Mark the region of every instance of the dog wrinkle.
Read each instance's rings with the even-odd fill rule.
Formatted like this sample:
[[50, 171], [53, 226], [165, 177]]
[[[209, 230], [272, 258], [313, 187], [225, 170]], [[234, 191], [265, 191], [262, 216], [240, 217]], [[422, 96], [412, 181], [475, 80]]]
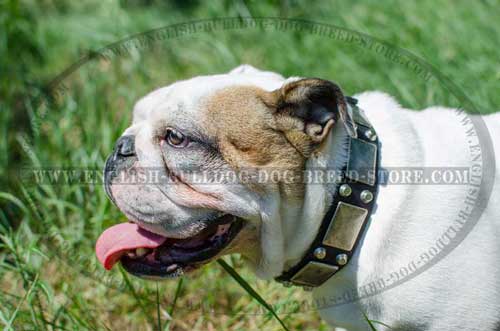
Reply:
[[[218, 209], [220, 204], [222, 200], [220, 196], [214, 193], [201, 192], [197, 190], [191, 185], [185, 182], [181, 177], [176, 175], [175, 172], [170, 169], [167, 164], [164, 154], [162, 154], [163, 165], [166, 173], [174, 184], [176, 185], [176, 192], [179, 196], [183, 196], [185, 200], [188, 200], [192, 202], [196, 202], [197, 207], [212, 209]], [[160, 193], [165, 196], [168, 200], [172, 201], [169, 197], [167, 193], [158, 186]]]
[[[178, 176], [174, 172], [170, 171], [165, 165], [166, 169], [169, 176], [176, 185], [176, 192], [179, 196], [183, 196], [185, 200], [189, 200], [198, 206], [198, 207], [212, 209], [218, 209], [221, 199], [217, 194], [213, 193], [200, 192], [190, 185], [184, 181]], [[168, 195], [161, 190], [159, 191], [168, 198]]]

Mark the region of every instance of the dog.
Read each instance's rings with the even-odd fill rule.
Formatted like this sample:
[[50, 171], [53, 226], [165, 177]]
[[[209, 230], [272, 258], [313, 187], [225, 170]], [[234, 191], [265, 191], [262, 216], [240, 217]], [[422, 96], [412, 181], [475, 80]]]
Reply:
[[[96, 245], [97, 255], [107, 270], [119, 261], [128, 272], [147, 279], [171, 278], [189, 273], [223, 255], [240, 253], [259, 277], [270, 280], [278, 277], [304, 259], [338, 193], [336, 181], [307, 181], [304, 174], [311, 169], [341, 169], [349, 159], [349, 140], [361, 135], [352, 109], [358, 107], [373, 128], [378, 142], [378, 169], [390, 174], [404, 173], [392, 182], [380, 179], [375, 188], [374, 207], [355, 238], [357, 243], [350, 255], [343, 255], [342, 268], [315, 286], [312, 293], [319, 310], [321, 317], [338, 330], [371, 330], [368, 320], [380, 322], [376, 327], [382, 330], [465, 330], [500, 331], [500, 184], [493, 151], [500, 155], [500, 115], [468, 116], [455, 109], [434, 107], [417, 112], [405, 109], [390, 96], [381, 92], [364, 92], [348, 98], [336, 84], [324, 79], [292, 77], [286, 79], [279, 74], [242, 65], [225, 74], [195, 77], [155, 90], [138, 101], [134, 107], [132, 124], [121, 136], [106, 163], [105, 188], [110, 198], [131, 222], [113, 226], [102, 234]], [[473, 206], [471, 195], [478, 192], [481, 186], [450, 183], [401, 180], [417, 168], [432, 172], [432, 179], [461, 175], [452, 169], [474, 169], [474, 163], [482, 158], [482, 167], [494, 166], [484, 181], [492, 192], [487, 196], [479, 194], [478, 202], [487, 204], [476, 224], [467, 231], [463, 208]], [[471, 122], [483, 120], [492, 143], [489, 150], [477, 142], [471, 126]], [[453, 239], [465, 236], [440, 259], [436, 258]], [[270, 169], [279, 173], [278, 180], [263, 176]], [[286, 180], [286, 173], [299, 174], [299, 180]], [[210, 174], [235, 174], [239, 176], [206, 176]], [[314, 251], [315, 256], [324, 257], [324, 252]]]

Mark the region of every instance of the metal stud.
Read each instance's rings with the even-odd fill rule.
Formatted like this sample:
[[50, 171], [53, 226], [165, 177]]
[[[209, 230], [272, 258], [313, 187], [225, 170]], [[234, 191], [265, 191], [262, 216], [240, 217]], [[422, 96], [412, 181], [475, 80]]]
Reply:
[[318, 259], [324, 259], [326, 256], [326, 252], [325, 248], [321, 247], [319, 247], [314, 250], [314, 256]]
[[313, 290], [313, 287], [307, 286], [303, 286], [303, 290], [308, 291], [309, 292]]
[[366, 204], [371, 202], [372, 201], [374, 197], [372, 192], [368, 190], [363, 190], [360, 195], [360, 200], [361, 198], [362, 202], [366, 203]]
[[348, 260], [348, 258], [347, 254], [340, 254], [336, 256], [336, 261], [339, 265], [343, 266], [343, 265], [347, 264]]
[[371, 141], [375, 141], [377, 138], [377, 136], [373, 130], [370, 129], [365, 132], [366, 139], [367, 138]]
[[339, 189], [339, 194], [344, 197], [347, 197], [351, 195], [352, 191], [351, 187], [347, 184], [342, 184]]

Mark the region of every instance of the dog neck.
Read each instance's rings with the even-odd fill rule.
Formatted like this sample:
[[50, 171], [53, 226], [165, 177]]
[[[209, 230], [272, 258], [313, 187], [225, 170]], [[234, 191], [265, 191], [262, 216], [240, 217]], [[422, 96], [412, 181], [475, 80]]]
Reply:
[[[251, 263], [255, 272], [260, 278], [269, 279], [276, 277], [299, 261], [312, 243], [319, 229], [323, 219], [332, 201], [338, 184], [321, 179], [306, 181], [303, 198], [299, 204], [295, 201], [282, 200], [278, 192], [266, 201], [270, 202], [261, 206], [260, 257], [254, 260], [255, 264]], [[337, 173], [347, 165], [348, 157], [349, 136], [343, 125], [339, 123], [333, 127], [326, 141], [307, 161], [305, 167], [305, 173], [324, 173], [328, 170]]]
[[[337, 183], [326, 179], [327, 171], [331, 173], [338, 174], [346, 165], [348, 161], [349, 137], [347, 132], [343, 125], [335, 125], [325, 144], [307, 160], [305, 169], [307, 174], [312, 174], [312, 179], [306, 182], [303, 203], [299, 206], [292, 208], [287, 207], [288, 212], [283, 221], [283, 231], [285, 239], [285, 247], [284, 266], [285, 270], [294, 265], [300, 260], [305, 251], [309, 248], [317, 233], [324, 217], [333, 201], [333, 197], [337, 189]], [[316, 178], [313, 174], [320, 174], [324, 176]]]

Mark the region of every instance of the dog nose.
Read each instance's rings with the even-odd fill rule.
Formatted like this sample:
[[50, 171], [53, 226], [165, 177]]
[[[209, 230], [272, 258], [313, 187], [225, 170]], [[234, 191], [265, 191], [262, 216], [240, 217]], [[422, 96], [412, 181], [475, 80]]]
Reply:
[[115, 149], [116, 150], [116, 154], [120, 156], [131, 156], [135, 155], [135, 136], [127, 135], [129, 136], [124, 136], [120, 138], [117, 142]]

